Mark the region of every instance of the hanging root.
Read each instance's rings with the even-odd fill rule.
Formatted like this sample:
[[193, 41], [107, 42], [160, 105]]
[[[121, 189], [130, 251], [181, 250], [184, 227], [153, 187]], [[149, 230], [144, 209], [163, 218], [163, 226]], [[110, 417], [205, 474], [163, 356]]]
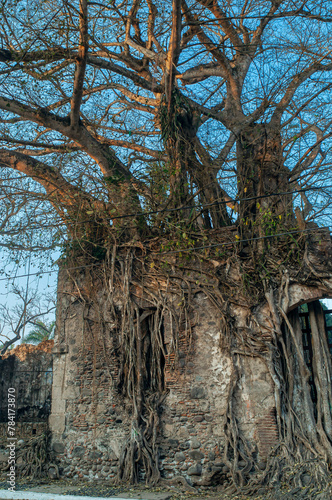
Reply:
[[161, 482], [163, 486], [167, 487], [172, 488], [173, 492], [178, 486], [178, 491], [181, 492], [184, 490], [196, 494], [198, 493], [198, 490], [192, 486], [190, 486], [186, 479], [182, 476], [175, 476], [175, 477], [168, 479], [162, 479]]
[[[227, 345], [227, 336], [233, 338], [229, 352], [232, 365], [224, 427], [225, 440], [224, 461], [230, 471], [231, 481], [227, 493], [232, 494], [236, 492], [245, 495], [255, 495], [263, 487], [273, 489], [273, 493], [265, 498], [295, 498], [314, 498], [320, 491], [330, 499], [332, 483], [331, 468], [332, 460], [331, 448], [332, 444], [331, 433], [331, 361], [326, 337], [319, 333], [325, 330], [317, 325], [322, 317], [319, 313], [319, 302], [309, 304], [312, 350], [313, 350], [312, 371], [317, 398], [314, 404], [310, 382], [311, 373], [305, 361], [301, 327], [297, 310], [286, 315], [281, 307], [276, 305], [272, 291], [268, 298], [273, 326], [270, 338], [263, 347], [254, 342], [250, 335], [250, 329], [241, 332], [241, 339], [238, 331], [234, 328], [225, 335]], [[268, 369], [275, 388], [275, 407], [279, 441], [267, 457], [265, 470], [260, 470], [257, 463], [257, 450], [253, 449], [243, 436], [237, 418], [237, 393], [241, 377], [240, 360], [242, 356], [255, 356], [264, 361]]]
[[322, 492], [327, 495], [326, 499], [331, 497], [327, 496], [332, 492], [331, 474], [328, 465], [323, 459], [310, 457], [311, 454], [304, 448], [298, 445], [296, 450], [291, 451], [284, 442], [280, 441], [270, 454], [264, 471], [256, 471], [256, 474], [247, 477], [247, 484], [240, 489], [242, 494], [255, 496], [262, 487], [266, 487], [266, 492], [264, 498], [274, 499], [295, 498], [315, 498], [315, 495]]
[[329, 486], [329, 482], [331, 479], [327, 464], [323, 460], [317, 459], [307, 459], [300, 462], [298, 461], [291, 465], [285, 465], [283, 469], [283, 483], [292, 488], [303, 488], [305, 487], [309, 489], [311, 494], [327, 490]]
[[139, 480], [144, 478], [147, 484], [156, 484], [160, 481], [159, 459], [157, 439], [159, 424], [159, 413], [161, 405], [166, 396], [166, 392], [158, 398], [154, 395], [148, 399], [144, 406], [144, 410], [140, 417], [140, 424], [137, 416], [132, 422], [131, 433], [130, 437], [125, 444], [120, 455], [117, 481], [129, 482], [133, 484], [138, 484]]
[[39, 436], [31, 438], [22, 449], [19, 450], [17, 454], [17, 464], [19, 475], [22, 477], [29, 477], [33, 479], [41, 478], [46, 476], [50, 461], [49, 448], [50, 432], [45, 432]]
[[[228, 469], [227, 478], [231, 478], [231, 491], [255, 495], [262, 486], [273, 486], [281, 491], [285, 484], [291, 489], [303, 488], [308, 498], [315, 492], [329, 489], [329, 471], [327, 463], [331, 463], [332, 424], [331, 417], [332, 390], [330, 382], [332, 373], [328, 347], [319, 336], [319, 325], [315, 325], [313, 316], [313, 365], [317, 394], [317, 408], [314, 408], [309, 381], [310, 374], [304, 358], [301, 327], [297, 319], [287, 312], [287, 300], [276, 300], [276, 293], [279, 288], [283, 297], [288, 294], [289, 281], [287, 277], [280, 283], [280, 275], [269, 284], [257, 274], [251, 280], [245, 294], [236, 281], [230, 283], [227, 264], [214, 273], [214, 261], [207, 264], [206, 279], [201, 279], [204, 272], [201, 258], [196, 269], [194, 263], [183, 272], [175, 265], [164, 272], [158, 261], [146, 261], [141, 249], [126, 248], [122, 253], [113, 251], [112, 260], [104, 270], [108, 294], [108, 324], [113, 324], [110, 333], [118, 363], [116, 386], [127, 407], [131, 422], [131, 432], [120, 453], [117, 481], [136, 483], [143, 479], [151, 485], [160, 481], [158, 446], [159, 419], [163, 400], [166, 396], [165, 367], [167, 357], [177, 359], [180, 343], [180, 331], [190, 331], [190, 316], [194, 293], [203, 293], [222, 315], [220, 329], [223, 333], [220, 345], [223, 354], [229, 357], [232, 369], [224, 425], [225, 446], [224, 451], [224, 462]], [[242, 431], [238, 413], [241, 360], [248, 356], [258, 357], [265, 363], [274, 387], [276, 419], [279, 441], [266, 459], [265, 471], [258, 466], [258, 450], [248, 442]], [[248, 311], [247, 324], [239, 327], [232, 308], [237, 301], [240, 306], [244, 302]], [[261, 327], [254, 308], [262, 301], [270, 307], [270, 316]], [[164, 330], [166, 323], [168, 328], [168, 353], [165, 346]], [[254, 271], [249, 267], [247, 276]], [[235, 285], [239, 291], [234, 295]]]
[[[131, 430], [130, 436], [124, 445], [120, 455], [117, 481], [135, 483], [144, 478], [147, 484], [156, 484], [160, 479], [158, 445], [159, 417], [164, 399], [167, 395], [165, 373], [166, 358], [174, 352], [176, 357], [178, 353], [178, 343], [181, 314], [187, 327], [188, 322], [185, 296], [181, 288], [176, 291], [181, 293], [181, 304], [177, 304], [177, 311], [161, 291], [156, 292], [155, 286], [149, 287], [142, 281], [142, 275], [149, 275], [142, 260], [142, 269], [137, 269], [133, 264], [133, 252], [132, 248], [118, 266], [113, 263], [111, 270], [112, 291], [118, 287], [121, 292], [121, 305], [116, 304], [113, 295], [109, 296], [110, 307], [116, 329], [120, 333], [114, 350], [118, 355], [119, 366], [117, 380], [117, 387], [124, 400], [130, 406]], [[171, 341], [169, 351], [165, 351], [164, 328], [165, 316], [169, 320]], [[135, 292], [140, 287], [145, 292], [143, 301], [132, 289], [133, 281], [136, 287]], [[139, 259], [135, 259], [136, 266]]]

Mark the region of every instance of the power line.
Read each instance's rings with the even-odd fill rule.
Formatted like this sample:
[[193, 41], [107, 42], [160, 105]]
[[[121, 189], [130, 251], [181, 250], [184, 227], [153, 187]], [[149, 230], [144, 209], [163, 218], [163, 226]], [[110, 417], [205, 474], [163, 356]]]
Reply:
[[[274, 192], [267, 194], [244, 198], [230, 198], [227, 200], [216, 201], [206, 204], [190, 205], [181, 207], [161, 209], [147, 212], [134, 213], [116, 216], [110, 216], [110, 220], [115, 220], [134, 217], [143, 217], [160, 213], [171, 213], [184, 210], [195, 209], [201, 210], [205, 208], [220, 205], [225, 205], [229, 203], [247, 202], [274, 196], [282, 196], [310, 191], [320, 190], [324, 190], [332, 188], [332, 185], [303, 188], [296, 190], [281, 192]], [[44, 229], [53, 227], [64, 226], [67, 224], [62, 221], [56, 223], [45, 225], [40, 224], [38, 225], [30, 225], [28, 229]], [[12, 231], [3, 231], [0, 235], [17, 235], [21, 230]], [[89, 219], [81, 221], [73, 221], [73, 224], [78, 225], [92, 222], [92, 219]]]
[[308, 229], [290, 231], [281, 233], [277, 233], [272, 235], [267, 235], [260, 237], [254, 237], [246, 239], [236, 239], [232, 242], [217, 243], [217, 244], [195, 247], [190, 248], [173, 250], [164, 252], [150, 252], [152, 253], [160, 255], [172, 253], [179, 253], [191, 251], [214, 248], [218, 247], [231, 246], [237, 245], [239, 243], [243, 243], [248, 242], [265, 239], [268, 239], [285, 235], [302, 233], [305, 232], [309, 232], [320, 231], [326, 229], [330, 230], [330, 226], [326, 226], [313, 229], [308, 228]]
[[[53, 270], [52, 269], [45, 271], [41, 271], [33, 273], [20, 275], [17, 275], [13, 277], [0, 278], [0, 281], [5, 281], [14, 280], [17, 278], [21, 278], [34, 276], [38, 276], [46, 274], [57, 273], [60, 271], [58, 270]], [[89, 264], [89, 265], [70, 267], [66, 268], [62, 268], [59, 270], [73, 270], [86, 268], [93, 267], [99, 265], [94, 263], [95, 264]]]
[[306, 19], [311, 18], [309, 19], [328, 23], [332, 22], [332, 18], [329, 17], [323, 18], [320, 16], [313, 14], [309, 12], [293, 12], [291, 13], [286, 12], [282, 13], [278, 13], [271, 15], [267, 14], [258, 16], [244, 16], [246, 15], [238, 16], [226, 16], [216, 17], [212, 19], [204, 21], [205, 20], [195, 22], [195, 21], [191, 22], [187, 22], [187, 26], [195, 25], [199, 25], [213, 24], [218, 21], [236, 20], [240, 20], [244, 21], [254, 19], [252, 20], [271, 19], [282, 19], [290, 17], [290, 13], [293, 17], [298, 17]]
[[188, 209], [197, 208], [202, 208], [211, 207], [217, 205], [224, 205], [230, 203], [234, 203], [247, 201], [251, 201], [259, 199], [266, 198], [273, 196], [284, 196], [288, 194], [298, 193], [313, 190], [325, 189], [332, 188], [332, 185], [323, 187], [317, 187], [305, 188], [297, 190], [282, 192], [277, 193], [275, 192], [268, 194], [250, 197], [244, 198], [237, 198], [219, 201], [215, 201], [207, 204], [193, 205], [181, 207], [172, 208], [168, 209], [163, 209], [147, 212], [140, 214], [139, 213], [113, 217], [112, 219], [118, 219], [130, 217], [139, 216], [153, 215], [158, 213], [179, 211]]
[[[173, 253], [190, 252], [198, 250], [214, 248], [219, 247], [236, 245], [242, 243], [273, 238], [285, 235], [295, 234], [307, 232], [317, 232], [326, 229], [330, 230], [331, 226], [323, 226], [323, 227], [303, 229], [304, 230], [297, 230], [280, 233], [245, 239], [236, 239], [232, 242], [222, 242], [211, 245], [202, 246], [182, 249], [172, 250], [164, 252], [155, 252], [151, 251], [150, 254], [159, 255], [169, 254]], [[61, 271], [74, 270], [95, 267], [99, 265], [98, 263], [88, 264], [88, 265], [63, 268], [61, 268], [58, 270], [54, 270], [42, 271], [28, 274], [18, 275], [12, 278], [8, 277], [4, 278], [0, 278], [0, 281], [6, 281], [13, 280], [17, 278], [21, 278], [35, 276], [39, 276], [45, 274], [49, 274]]]

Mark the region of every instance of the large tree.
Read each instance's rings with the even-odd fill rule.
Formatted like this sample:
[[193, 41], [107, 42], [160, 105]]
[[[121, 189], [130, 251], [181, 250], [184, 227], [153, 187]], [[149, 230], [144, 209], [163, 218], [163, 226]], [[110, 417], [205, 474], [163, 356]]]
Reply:
[[[4, 195], [2, 245], [16, 249], [38, 250], [48, 239], [65, 244], [63, 266], [95, 266], [96, 272], [103, 264], [114, 280], [129, 272], [128, 283], [137, 283], [139, 273], [134, 266], [143, 266], [153, 279], [174, 278], [174, 266], [182, 273], [184, 255], [190, 262], [193, 274], [204, 259], [225, 257], [226, 267], [235, 262], [240, 266], [244, 286], [242, 290], [221, 273], [215, 275], [219, 281], [218, 291], [208, 290], [211, 300], [246, 302], [252, 311], [264, 298], [270, 306], [277, 338], [270, 343], [272, 360], [292, 354], [299, 356], [299, 370], [305, 370], [297, 343], [287, 349], [280, 339], [285, 310], [279, 311], [275, 302], [277, 291], [284, 291], [289, 274], [297, 277], [303, 256], [309, 266], [303, 279], [326, 280], [331, 276], [327, 261], [317, 259], [317, 270], [308, 259], [308, 245], [314, 246], [329, 235], [317, 231], [318, 225], [329, 225], [331, 137], [331, 34], [332, 9], [328, 2], [278, 0], [274, 1], [196, 0], [105, 2], [36, 2], [22, 3], [10, 0], [2, 3], [0, 116], [1, 122], [1, 188]], [[134, 366], [122, 372], [119, 381], [123, 393], [136, 398], [134, 418], [136, 428], [144, 428], [145, 394], [165, 391], [160, 375], [163, 365], [145, 364], [143, 342], [137, 329], [129, 334], [123, 337], [122, 366]], [[319, 433], [306, 432], [294, 445], [296, 449], [305, 440], [314, 455], [332, 458], [332, 448], [329, 409], [323, 402]], [[141, 316], [129, 287], [122, 310], [122, 326]], [[158, 329], [151, 340], [152, 356], [160, 361]], [[144, 460], [151, 477], [158, 475], [154, 454]], [[287, 393], [287, 376], [282, 383], [274, 377], [280, 394]], [[241, 482], [246, 475], [233, 466], [234, 480]], [[280, 412], [293, 412], [288, 398]], [[176, 252], [170, 267], [167, 252]], [[145, 366], [154, 366], [155, 373], [147, 374]], [[126, 463], [128, 477], [137, 477]], [[330, 367], [320, 377], [328, 381]], [[134, 355], [127, 347], [135, 344]]]

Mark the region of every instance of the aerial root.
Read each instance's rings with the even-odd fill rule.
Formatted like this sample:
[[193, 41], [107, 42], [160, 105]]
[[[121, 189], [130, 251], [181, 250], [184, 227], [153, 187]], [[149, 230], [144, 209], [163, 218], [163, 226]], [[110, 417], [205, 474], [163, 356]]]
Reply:
[[[50, 466], [50, 456], [49, 449], [50, 433], [46, 432], [38, 436], [29, 439], [17, 453], [16, 460], [18, 475], [22, 477], [28, 477], [35, 479], [40, 478], [45, 476]], [[56, 471], [58, 466], [54, 466]]]

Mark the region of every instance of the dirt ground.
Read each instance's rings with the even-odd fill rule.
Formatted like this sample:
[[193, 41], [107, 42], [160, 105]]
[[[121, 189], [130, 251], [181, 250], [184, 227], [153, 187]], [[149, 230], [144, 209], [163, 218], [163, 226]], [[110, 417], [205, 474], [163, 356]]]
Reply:
[[[197, 499], [204, 500], [231, 500], [240, 499], [242, 500], [250, 498], [240, 495], [228, 495], [216, 488], [200, 488], [193, 492], [185, 491], [176, 486], [162, 487], [147, 487], [140, 485], [135, 487], [131, 486], [114, 486], [107, 482], [100, 481], [90, 482], [67, 480], [41, 481], [17, 480], [16, 491], [30, 491], [42, 493], [65, 494], [91, 496], [96, 498], [101, 497], [119, 497], [124, 499], [128, 499], [132, 498], [146, 500], [193, 500]], [[8, 485], [3, 476], [0, 481], [0, 489], [7, 489]], [[266, 497], [256, 496], [255, 498], [268, 498]]]
[[[139, 485], [135, 487], [128, 485], [115, 486], [105, 481], [86, 482], [81, 480], [51, 480], [40, 481], [24, 479], [23, 481], [18, 479], [16, 485], [16, 491], [28, 491], [32, 492], [68, 495], [89, 496], [96, 498], [101, 497], [117, 497], [129, 500], [131, 498], [146, 500], [251, 500], [295, 500], [299, 499], [326, 500], [331, 500], [331, 493], [314, 491], [312, 495], [309, 490], [298, 488], [292, 490], [286, 487], [272, 490], [269, 488], [259, 490], [255, 495], [251, 496], [244, 495], [239, 492], [232, 494], [226, 492], [221, 486], [214, 488], [197, 488], [196, 491], [184, 491], [182, 487], [175, 486], [171, 485], [166, 487], [147, 487], [143, 485]], [[9, 488], [4, 475], [0, 479], [0, 490]]]

